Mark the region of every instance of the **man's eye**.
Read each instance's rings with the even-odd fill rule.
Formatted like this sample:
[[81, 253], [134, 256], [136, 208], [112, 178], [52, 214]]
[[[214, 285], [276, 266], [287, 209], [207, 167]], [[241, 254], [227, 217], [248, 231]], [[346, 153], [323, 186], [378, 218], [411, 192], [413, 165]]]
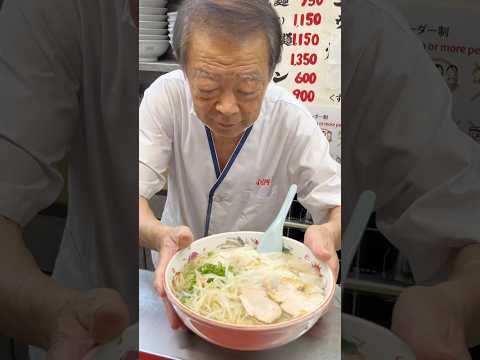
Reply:
[[247, 97], [250, 96], [255, 95], [256, 92], [254, 91], [252, 92], [238, 91], [239, 95]]
[[198, 94], [199, 98], [202, 99], [209, 100], [215, 96], [215, 90], [203, 91], [205, 90], [200, 90]]
[[214, 89], [212, 90], [200, 90], [200, 94], [204, 95], [208, 95], [213, 94], [216, 90]]

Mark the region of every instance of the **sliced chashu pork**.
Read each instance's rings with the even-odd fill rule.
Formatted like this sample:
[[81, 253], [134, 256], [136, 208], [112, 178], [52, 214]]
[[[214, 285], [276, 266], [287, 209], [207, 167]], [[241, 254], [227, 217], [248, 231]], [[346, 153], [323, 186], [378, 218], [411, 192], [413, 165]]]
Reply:
[[323, 299], [323, 295], [319, 293], [315, 293], [310, 295], [306, 295], [302, 293], [296, 294], [290, 294], [281, 305], [282, 309], [286, 312], [290, 314], [295, 317], [314, 311], [321, 303]]
[[[320, 287], [310, 287], [309, 292], [308, 293], [300, 291], [304, 287], [300, 282], [287, 278], [282, 278], [278, 279], [271, 279], [265, 283], [265, 287], [267, 288], [269, 296], [274, 300], [279, 303], [282, 309], [287, 313], [295, 317], [312, 311], [323, 301], [323, 294]], [[315, 290], [312, 293], [311, 290]]]
[[241, 290], [240, 299], [246, 311], [249, 315], [254, 317], [258, 320], [265, 323], [272, 323], [280, 317], [282, 313], [282, 311], [279, 305], [268, 297], [265, 288], [258, 286], [244, 286]]

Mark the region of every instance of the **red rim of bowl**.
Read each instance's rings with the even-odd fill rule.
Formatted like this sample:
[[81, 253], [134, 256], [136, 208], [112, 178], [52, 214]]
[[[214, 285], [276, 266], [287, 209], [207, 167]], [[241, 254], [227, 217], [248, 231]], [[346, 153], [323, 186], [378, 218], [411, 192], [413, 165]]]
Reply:
[[[202, 315], [195, 312], [187, 306], [180, 302], [175, 295], [170, 287], [170, 284], [168, 280], [168, 274], [174, 259], [182, 253], [182, 251], [178, 252], [172, 257], [167, 265], [164, 277], [165, 290], [167, 295], [168, 300], [174, 303], [174, 305], [180, 308], [191, 317], [199, 321], [202, 321], [210, 325], [219, 326], [217, 327], [239, 330], [255, 331], [266, 330], [271, 330], [278, 329], [301, 323], [322, 313], [330, 306], [335, 292], [335, 285], [332, 270], [326, 265], [321, 267], [327, 269], [332, 280], [332, 285], [329, 292], [322, 303], [318, 308], [311, 312], [295, 318], [275, 324], [265, 325], [241, 325], [228, 323], [210, 319]], [[297, 240], [287, 238], [293, 241]], [[249, 233], [244, 231], [241, 233]], [[300, 243], [301, 244], [306, 247], [304, 244]]]

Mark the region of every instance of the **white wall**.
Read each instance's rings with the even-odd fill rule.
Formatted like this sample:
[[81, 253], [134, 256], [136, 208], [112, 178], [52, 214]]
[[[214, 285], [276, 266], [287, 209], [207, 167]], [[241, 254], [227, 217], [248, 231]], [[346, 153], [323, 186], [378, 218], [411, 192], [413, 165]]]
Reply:
[[341, 160], [341, 19], [341, 10], [338, 4], [341, 0], [269, 0], [280, 15], [284, 37], [284, 50], [282, 60], [275, 71], [274, 82], [283, 77], [284, 79], [276, 83], [286, 88], [299, 98], [311, 112], [326, 135], [330, 142], [330, 148], [332, 156], [339, 161]]

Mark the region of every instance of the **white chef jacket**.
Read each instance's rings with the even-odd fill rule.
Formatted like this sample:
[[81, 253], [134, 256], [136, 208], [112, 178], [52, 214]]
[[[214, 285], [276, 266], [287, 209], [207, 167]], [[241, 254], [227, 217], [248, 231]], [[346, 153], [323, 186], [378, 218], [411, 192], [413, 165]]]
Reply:
[[447, 262], [458, 249], [466, 245], [480, 242], [480, 146], [458, 129], [452, 117], [452, 102], [449, 90], [418, 38], [403, 17], [386, 0], [343, 0], [342, 5], [342, 51], [343, 63], [342, 72], [343, 198], [343, 217], [345, 225], [360, 192], [369, 188], [377, 193], [377, 224], [380, 230], [408, 259], [416, 280], [421, 283], [429, 284], [445, 280], [448, 273]]
[[324, 222], [329, 209], [340, 205], [340, 165], [330, 157], [328, 142], [310, 113], [292, 96], [284, 89], [272, 84], [268, 86], [258, 119], [244, 133], [229, 161], [221, 173], [219, 169], [211, 132], [199, 119], [194, 110], [188, 83], [181, 69], [159, 77], [145, 92], [140, 108], [139, 133], [139, 194], [148, 199], [164, 187], [165, 180], [162, 174], [168, 169], [168, 194], [161, 222], [172, 226], [186, 225], [191, 228], [195, 238], [222, 232], [246, 230], [265, 231], [276, 215], [291, 184], [296, 183], [298, 187], [298, 199], [312, 215], [316, 224]]

